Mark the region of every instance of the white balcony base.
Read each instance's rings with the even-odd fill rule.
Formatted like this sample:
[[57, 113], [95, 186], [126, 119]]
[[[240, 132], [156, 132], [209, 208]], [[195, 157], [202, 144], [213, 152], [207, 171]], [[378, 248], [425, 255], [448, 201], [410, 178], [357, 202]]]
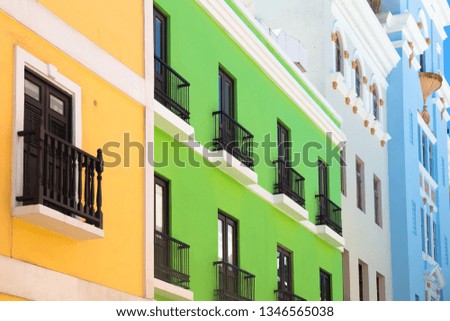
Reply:
[[12, 216], [24, 221], [51, 231], [64, 236], [77, 240], [90, 240], [104, 238], [104, 231], [92, 225], [85, 223], [81, 220], [71, 217], [41, 204], [34, 205], [20, 206], [13, 208]]
[[188, 141], [190, 137], [193, 141], [194, 133], [194, 128], [187, 123], [156, 100], [154, 100], [155, 111], [154, 115], [155, 119], [155, 126], [166, 132], [177, 140], [181, 142]]
[[210, 157], [207, 159], [218, 168], [241, 183], [246, 186], [248, 185], [257, 184], [258, 177], [256, 173], [249, 168], [237, 159], [227, 152], [223, 150], [219, 151], [209, 153]]
[[343, 248], [345, 245], [345, 239], [333, 230], [326, 225], [317, 225], [316, 227], [317, 231], [317, 235], [325, 241], [334, 247], [338, 248]]
[[156, 278], [154, 280], [155, 294], [160, 295], [168, 299], [176, 301], [193, 301], [194, 295], [192, 291], [176, 286]]
[[308, 220], [308, 212], [301, 206], [295, 202], [290, 198], [284, 194], [277, 194], [273, 196], [274, 202], [275, 207], [281, 211], [285, 213], [294, 220], [298, 222], [305, 220]]

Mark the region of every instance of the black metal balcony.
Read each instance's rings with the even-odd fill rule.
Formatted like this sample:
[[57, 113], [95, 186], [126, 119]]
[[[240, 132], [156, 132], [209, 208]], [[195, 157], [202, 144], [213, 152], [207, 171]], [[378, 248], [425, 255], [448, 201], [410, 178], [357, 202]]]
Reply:
[[223, 262], [215, 262], [214, 265], [216, 269], [216, 288], [215, 293], [218, 301], [253, 301], [255, 292], [255, 276], [250, 273], [239, 268], [231, 264]]
[[333, 230], [340, 235], [342, 235], [341, 209], [341, 208], [329, 199], [323, 195], [315, 195], [319, 202], [319, 213], [316, 218], [317, 225], [327, 225]]
[[168, 283], [182, 287], [189, 290], [190, 279], [189, 270], [189, 252], [190, 246], [171, 237], [165, 234], [155, 230], [154, 258], [155, 270], [155, 277]]
[[279, 289], [277, 290], [275, 290], [276, 297], [278, 301], [305, 301], [307, 300], [303, 298], [292, 293], [291, 292]]
[[305, 193], [304, 184], [305, 178], [292, 168], [290, 166], [289, 162], [280, 159], [272, 163], [277, 164], [276, 171], [276, 178], [274, 186], [274, 194], [285, 194], [298, 204], [304, 208], [305, 202]]
[[103, 162], [101, 149], [97, 149], [97, 157], [92, 156], [53, 134], [46, 132], [42, 123], [34, 130], [21, 131], [17, 134], [24, 139], [24, 182], [23, 195], [16, 198], [18, 202], [22, 202], [25, 205], [42, 204], [69, 216], [81, 218], [87, 223], [102, 229], [102, 182]]
[[215, 125], [214, 148], [216, 150], [225, 150], [240, 161], [249, 168], [253, 168], [254, 163], [253, 156], [253, 140], [254, 136], [234, 119], [222, 111], [217, 111], [212, 113], [215, 118]]
[[189, 122], [190, 115], [189, 108], [189, 91], [190, 83], [187, 81], [172, 68], [159, 58], [155, 56], [155, 99], [185, 121]]

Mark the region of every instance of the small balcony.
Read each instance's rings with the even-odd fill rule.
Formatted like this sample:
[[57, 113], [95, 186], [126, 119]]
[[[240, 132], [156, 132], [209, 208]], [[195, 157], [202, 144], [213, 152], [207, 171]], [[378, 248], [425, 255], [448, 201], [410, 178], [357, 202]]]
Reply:
[[234, 119], [222, 111], [217, 111], [212, 113], [215, 119], [215, 124], [214, 149], [217, 150], [224, 150], [236, 158], [245, 165], [250, 168], [253, 168], [254, 163], [253, 156], [253, 140], [254, 136]]
[[290, 166], [289, 162], [280, 159], [274, 162], [274, 164], [277, 164], [276, 171], [276, 178], [274, 186], [274, 194], [285, 194], [294, 201], [301, 206], [304, 207], [305, 203], [305, 193], [304, 184], [305, 180], [303, 176], [301, 175]]
[[341, 208], [329, 199], [323, 195], [315, 195], [319, 203], [319, 213], [316, 218], [316, 225], [326, 225], [337, 233], [342, 236]]
[[214, 263], [216, 271], [216, 288], [215, 293], [218, 301], [253, 301], [255, 292], [255, 277], [254, 275], [231, 264], [220, 261]]
[[189, 252], [190, 246], [165, 234], [155, 230], [154, 248], [155, 262], [154, 261], [155, 269], [155, 277], [168, 283], [181, 287], [188, 290], [190, 285], [189, 264]]
[[[102, 180], [103, 166], [102, 151], [98, 149], [96, 158], [46, 130], [42, 124], [34, 130], [18, 131], [18, 136], [24, 138], [23, 195], [16, 197], [17, 201], [22, 203], [23, 207], [36, 208], [45, 208], [47, 212], [51, 212], [50, 216], [40, 212], [36, 213], [22, 213], [22, 218], [36, 224], [62, 234], [66, 233], [69, 229], [68, 225], [76, 225], [79, 231], [81, 226], [86, 223], [99, 229], [103, 229], [102, 198]], [[88, 237], [75, 233], [68, 232], [71, 237], [78, 238]]]
[[159, 58], [155, 56], [155, 99], [179, 117], [188, 123], [190, 118], [189, 105], [189, 91], [190, 83], [187, 81], [172, 68]]
[[290, 292], [285, 290], [277, 289], [279, 290], [275, 290], [276, 297], [278, 301], [306, 301], [305, 299]]

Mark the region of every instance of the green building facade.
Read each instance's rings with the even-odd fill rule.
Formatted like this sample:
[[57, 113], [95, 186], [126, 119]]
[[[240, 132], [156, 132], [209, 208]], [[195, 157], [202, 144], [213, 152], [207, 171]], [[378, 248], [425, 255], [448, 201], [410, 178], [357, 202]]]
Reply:
[[155, 276], [158, 281], [155, 285], [156, 299], [233, 300], [343, 300], [342, 251], [344, 241], [340, 234], [340, 190], [340, 168], [338, 142], [344, 139], [339, 127], [339, 118], [328, 104], [285, 57], [236, 1], [185, 1], [159, 0], [154, 2], [155, 66], [155, 128], [154, 132], [155, 188]]

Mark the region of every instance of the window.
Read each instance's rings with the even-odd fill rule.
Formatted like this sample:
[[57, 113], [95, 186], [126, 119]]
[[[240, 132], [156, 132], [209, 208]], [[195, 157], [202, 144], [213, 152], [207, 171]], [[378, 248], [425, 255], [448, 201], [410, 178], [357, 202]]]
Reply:
[[331, 284], [331, 275], [327, 272], [324, 270], [320, 269], [320, 300], [323, 301], [331, 301], [332, 299]]
[[420, 70], [418, 71], [423, 72], [424, 72], [426, 68], [425, 63], [425, 56], [426, 55], [422, 54], [420, 56]]
[[426, 154], [427, 152], [427, 140], [426, 135], [422, 132], [422, 165], [426, 168], [428, 167], [427, 160], [428, 158]]
[[430, 256], [431, 256], [431, 245], [432, 241], [431, 234], [431, 222], [430, 217], [427, 213], [426, 215], [426, 239], [427, 249], [426, 253]]
[[377, 88], [374, 84], [373, 86], [372, 99], [372, 108], [374, 119], [380, 121], [380, 117], [379, 102], [379, 97]]
[[224, 214], [219, 212], [218, 219], [218, 257], [219, 261], [231, 264], [237, 266], [237, 222], [232, 219]]
[[381, 190], [381, 182], [378, 178], [378, 177], [374, 175], [373, 185], [374, 191], [374, 205], [375, 223], [381, 227], [382, 227], [382, 211]]
[[291, 252], [280, 246], [277, 246], [277, 269], [278, 291], [278, 299], [283, 301], [288, 298], [289, 298], [291, 293], [293, 293], [292, 270], [292, 257]]
[[433, 222], [432, 224], [432, 228], [433, 248], [432, 255], [435, 260], [437, 259], [437, 248], [436, 244], [437, 239], [436, 230], [436, 222]]
[[361, 261], [359, 261], [358, 266], [358, 270], [359, 290], [359, 300], [362, 301], [367, 301], [368, 299], [368, 265]]
[[344, 75], [344, 63], [343, 65], [344, 58], [342, 41], [341, 37], [339, 33], [336, 33], [335, 48], [335, 68], [336, 72], [339, 72]]
[[289, 131], [284, 125], [279, 122], [278, 122], [277, 126], [278, 138], [278, 159], [287, 162], [291, 161], [290, 160], [290, 135]]
[[347, 185], [346, 178], [347, 180], [346, 173], [346, 150], [345, 146], [341, 149], [340, 154], [340, 164], [341, 184], [341, 193], [345, 196], [346, 196], [347, 190]]
[[329, 185], [328, 176], [328, 167], [326, 163], [319, 159], [318, 161], [319, 179], [319, 195], [323, 195], [326, 198], [328, 198]]
[[[36, 74], [26, 69], [25, 70], [25, 83], [24, 87], [25, 97], [23, 127], [25, 131], [33, 131], [43, 125], [44, 131], [50, 133], [68, 144], [72, 144], [72, 97], [67, 93], [54, 86]], [[75, 175], [73, 171], [67, 169], [67, 165], [62, 163], [62, 147], [56, 148], [49, 152], [45, 159], [48, 170], [46, 174], [47, 180], [54, 183], [46, 187], [52, 189], [50, 193], [61, 194], [65, 194], [70, 191], [72, 199], [76, 199], [76, 192], [71, 182], [75, 181]], [[38, 179], [36, 172], [39, 160], [36, 137], [31, 136], [27, 136], [23, 138], [28, 147], [24, 148], [23, 163], [24, 168], [23, 195], [23, 205], [35, 204], [39, 201], [36, 196], [38, 188]], [[66, 212], [61, 208], [63, 201], [60, 206], [52, 201], [50, 205], [46, 200], [43, 205], [48, 206], [61, 212]], [[70, 214], [69, 210], [66, 214]]]
[[234, 99], [235, 95], [234, 90], [234, 80], [223, 70], [219, 68], [219, 76], [218, 81], [219, 79], [219, 107], [220, 111], [226, 114], [235, 120], [235, 108]]
[[161, 178], [155, 175], [155, 184], [154, 197], [155, 205], [154, 203], [155, 213], [155, 230], [168, 236], [169, 230], [169, 226], [168, 228], [169, 220], [169, 183]]
[[424, 210], [425, 209], [421, 208], [421, 227], [422, 245], [422, 250], [425, 254], [427, 252], [426, 245], [426, 234], [425, 221], [425, 217]]
[[364, 164], [357, 156], [356, 158], [356, 186], [357, 206], [360, 210], [364, 212], [365, 210], [365, 196], [364, 169]]
[[382, 275], [378, 273], [376, 275], [376, 279], [377, 297], [377, 301], [384, 301], [386, 300], [385, 289], [385, 277]]
[[354, 86], [357, 97], [362, 97], [362, 90], [361, 81], [362, 77], [361, 73], [361, 69], [359, 61], [356, 61], [355, 64], [354, 73], [355, 71], [355, 82]]
[[163, 62], [167, 62], [167, 19], [158, 9], [154, 8], [154, 55], [158, 58], [162, 60]]
[[433, 161], [433, 155], [434, 147], [432, 143], [430, 141], [428, 145], [429, 149], [428, 155], [429, 157], [429, 174], [433, 177], [434, 166]]

